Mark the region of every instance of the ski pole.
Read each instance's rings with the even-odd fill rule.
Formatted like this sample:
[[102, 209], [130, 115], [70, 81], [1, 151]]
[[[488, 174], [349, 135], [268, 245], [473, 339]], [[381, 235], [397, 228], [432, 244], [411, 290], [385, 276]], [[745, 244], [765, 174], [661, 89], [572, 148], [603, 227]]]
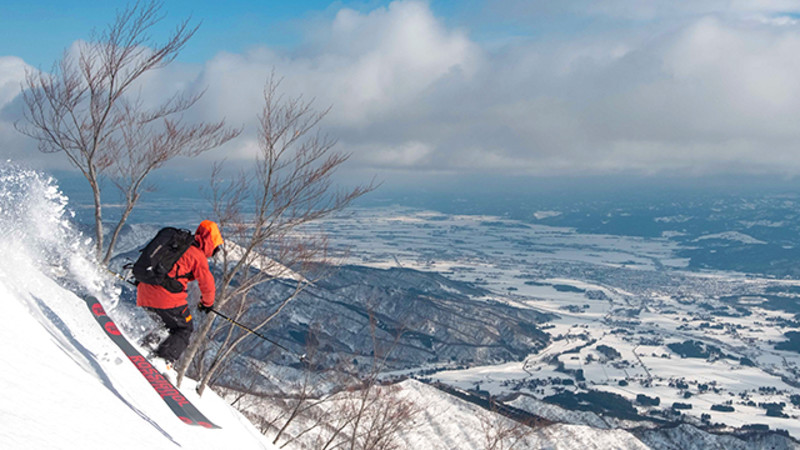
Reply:
[[116, 272], [108, 268], [106, 268], [107, 271], [119, 279], [132, 285], [136, 286], [137, 284], [135, 282], [125, 278], [123, 276]]
[[305, 354], [299, 355], [286, 347], [280, 344], [275, 341], [270, 339], [242, 324], [213, 308], [209, 308], [209, 310], [224, 319], [244, 330], [268, 342], [290, 354], [294, 356], [304, 363], [307, 363]]

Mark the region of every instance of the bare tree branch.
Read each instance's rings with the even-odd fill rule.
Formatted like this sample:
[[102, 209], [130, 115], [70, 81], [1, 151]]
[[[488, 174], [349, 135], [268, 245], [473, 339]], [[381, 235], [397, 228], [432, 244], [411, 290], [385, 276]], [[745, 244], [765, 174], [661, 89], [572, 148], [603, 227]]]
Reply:
[[[216, 165], [212, 173], [209, 197], [216, 220], [227, 240], [222, 253], [221, 274], [218, 278], [216, 306], [254, 330], [262, 329], [277, 317], [283, 309], [321, 274], [310, 275], [311, 266], [320, 267], [329, 261], [327, 240], [321, 235], [303, 233], [304, 227], [345, 208], [355, 199], [374, 189], [374, 185], [361, 186], [342, 192], [333, 192], [332, 176], [340, 165], [347, 161], [347, 155], [334, 151], [335, 140], [319, 132], [317, 127], [329, 110], [315, 111], [311, 103], [300, 98], [284, 98], [278, 92], [280, 81], [273, 73], [267, 81], [264, 93], [264, 106], [259, 117], [259, 151], [251, 168], [227, 180], [222, 177], [221, 165]], [[200, 380], [198, 391], [202, 392], [221, 365], [248, 336], [228, 334], [222, 341], [215, 356], [206, 363], [205, 358], [195, 362]], [[292, 279], [294, 289], [266, 315], [259, 315], [253, 305], [260, 300], [253, 293], [254, 288], [277, 279]], [[202, 324], [179, 367], [179, 383], [192, 361], [208, 343], [207, 338], [212, 335], [215, 325], [211, 319]]]
[[[180, 23], [163, 43], [154, 42], [150, 36], [151, 31], [163, 18], [160, 3], [154, 1], [147, 3], [137, 3], [117, 13], [116, 19], [99, 34], [93, 34], [89, 42], [78, 44], [74, 54], [67, 52], [53, 66], [51, 73], [28, 71], [23, 85], [24, 121], [15, 125], [20, 132], [37, 140], [39, 150], [46, 153], [63, 152], [71, 164], [79, 170], [88, 182], [93, 195], [96, 255], [106, 265], [111, 258], [120, 231], [145, 190], [143, 182], [149, 175], [177, 156], [193, 157], [233, 139], [240, 131], [227, 128], [224, 121], [213, 123], [185, 124], [180, 115], [196, 104], [204, 92], [193, 94], [177, 93], [154, 107], [147, 107], [135, 93], [134, 87], [144, 74], [164, 67], [173, 61], [198, 29], [186, 20]], [[124, 206], [107, 246], [104, 242], [101, 180], [109, 178], [122, 194]]]

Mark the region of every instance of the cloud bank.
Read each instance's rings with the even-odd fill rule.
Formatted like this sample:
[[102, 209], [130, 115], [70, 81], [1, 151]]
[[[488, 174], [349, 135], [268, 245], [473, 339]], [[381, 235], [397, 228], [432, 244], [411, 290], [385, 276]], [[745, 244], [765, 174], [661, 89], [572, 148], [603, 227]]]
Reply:
[[[222, 53], [200, 66], [175, 65], [149, 77], [146, 89], [154, 99], [171, 88], [208, 89], [195, 115], [210, 120], [224, 116], [233, 124], [245, 124], [245, 135], [225, 150], [231, 159], [247, 158], [255, 145], [254, 119], [261, 107], [263, 84], [273, 69], [282, 77], [285, 94], [313, 98], [319, 108], [333, 107], [323, 127], [339, 140], [339, 149], [353, 154], [348, 166], [369, 172], [382, 171], [440, 174], [609, 174], [627, 172], [646, 174], [769, 173], [792, 176], [800, 173], [800, 128], [795, 123], [800, 114], [800, 25], [795, 18], [800, 7], [796, 1], [709, 1], [688, 2], [619, 0], [604, 2], [526, 2], [510, 0], [485, 4], [486, 18], [511, 17], [534, 26], [544, 18], [575, 22], [577, 16], [595, 18], [602, 24], [577, 33], [542, 33], [497, 40], [471, 38], [469, 25], [457, 29], [433, 13], [426, 2], [400, 1], [365, 13], [343, 8], [329, 20], [308, 28], [304, 43], [288, 51], [257, 45], [244, 54]], [[8, 143], [15, 84], [21, 80], [19, 58], [0, 57], [0, 127], [0, 139]]]

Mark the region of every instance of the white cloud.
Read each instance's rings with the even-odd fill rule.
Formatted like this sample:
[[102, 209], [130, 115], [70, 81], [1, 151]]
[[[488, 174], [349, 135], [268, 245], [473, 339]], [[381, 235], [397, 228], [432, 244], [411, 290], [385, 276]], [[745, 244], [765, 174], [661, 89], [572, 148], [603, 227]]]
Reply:
[[[305, 44], [289, 52], [260, 46], [242, 54], [221, 53], [201, 66], [176, 65], [148, 77], [146, 98], [158, 98], [178, 87], [209, 90], [192, 116], [212, 121], [224, 116], [232, 125], [248, 124], [245, 135], [227, 149], [232, 160], [242, 158], [255, 148], [253, 122], [262, 105], [262, 86], [273, 68], [282, 77], [285, 94], [314, 98], [319, 109], [334, 106], [324, 125], [340, 142], [339, 150], [353, 153], [348, 165], [369, 171], [389, 169], [438, 173], [601, 173], [628, 171], [651, 174], [662, 173], [754, 172], [800, 174], [800, 157], [796, 157], [800, 131], [795, 122], [800, 113], [800, 27], [790, 14], [800, 1], [745, 2], [704, 0], [691, 2], [615, 0], [606, 2], [585, 1], [571, 2], [502, 2], [511, 12], [525, 4], [551, 16], [585, 14], [646, 22], [622, 28], [593, 29], [591, 33], [546, 35], [491, 45], [471, 40], [466, 31], [447, 27], [424, 2], [398, 1], [368, 13], [345, 9], [308, 34]], [[5, 73], [11, 73], [0, 60], [0, 101]]]
[[8, 158], [17, 161], [26, 161], [35, 166], [42, 167], [54, 167], [64, 163], [60, 160], [56, 163], [38, 152], [34, 143], [19, 133], [14, 127], [14, 122], [21, 118], [19, 101], [21, 100], [19, 95], [21, 87], [26, 75], [26, 70], [34, 70], [21, 59], [13, 56], [0, 56], [0, 163], [5, 162]]
[[25, 80], [26, 69], [32, 69], [22, 59], [11, 56], [0, 56], [0, 109], [1, 109], [19, 95], [21, 83]]
[[415, 141], [409, 141], [396, 146], [385, 148], [378, 147], [370, 148], [363, 148], [362, 159], [377, 167], [402, 168], [418, 166], [425, 164], [432, 150], [430, 146], [424, 143]]
[[346, 126], [366, 126], [376, 117], [415, 103], [427, 88], [452, 71], [471, 71], [478, 53], [477, 47], [461, 32], [448, 30], [437, 21], [425, 4], [416, 2], [397, 2], [367, 14], [345, 9], [340, 11], [327, 29], [314, 31], [315, 40], [299, 55], [283, 55], [264, 48], [254, 50], [244, 55], [221, 54], [208, 63], [203, 74], [203, 82], [210, 87], [209, 96], [215, 97], [216, 106], [236, 105], [235, 110], [250, 113], [260, 108], [261, 98], [253, 93], [259, 93], [273, 66], [284, 79], [283, 86], [289, 93], [302, 93], [308, 98], [315, 98], [321, 109], [332, 104], [336, 111], [330, 118], [332, 124]]
[[757, 14], [779, 14], [800, 9], [800, 1], [796, 0], [695, 0], [687, 1], [665, 0], [574, 0], [557, 2], [550, 0], [494, 0], [487, 3], [486, 10], [494, 15], [515, 18], [525, 17], [529, 19], [550, 19], [554, 17], [573, 16], [590, 16], [605, 19], [613, 19], [655, 22], [695, 16], [716, 15], [720, 14], [739, 17]]

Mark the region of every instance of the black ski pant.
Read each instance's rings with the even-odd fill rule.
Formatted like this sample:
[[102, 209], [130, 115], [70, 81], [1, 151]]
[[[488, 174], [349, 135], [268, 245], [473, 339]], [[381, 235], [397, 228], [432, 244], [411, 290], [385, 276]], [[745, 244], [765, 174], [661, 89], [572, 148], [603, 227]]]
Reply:
[[174, 308], [165, 309], [151, 308], [146, 308], [151, 314], [159, 318], [164, 324], [170, 335], [155, 349], [155, 355], [161, 357], [170, 362], [176, 362], [181, 356], [188, 346], [193, 328], [193, 323], [188, 304]]

